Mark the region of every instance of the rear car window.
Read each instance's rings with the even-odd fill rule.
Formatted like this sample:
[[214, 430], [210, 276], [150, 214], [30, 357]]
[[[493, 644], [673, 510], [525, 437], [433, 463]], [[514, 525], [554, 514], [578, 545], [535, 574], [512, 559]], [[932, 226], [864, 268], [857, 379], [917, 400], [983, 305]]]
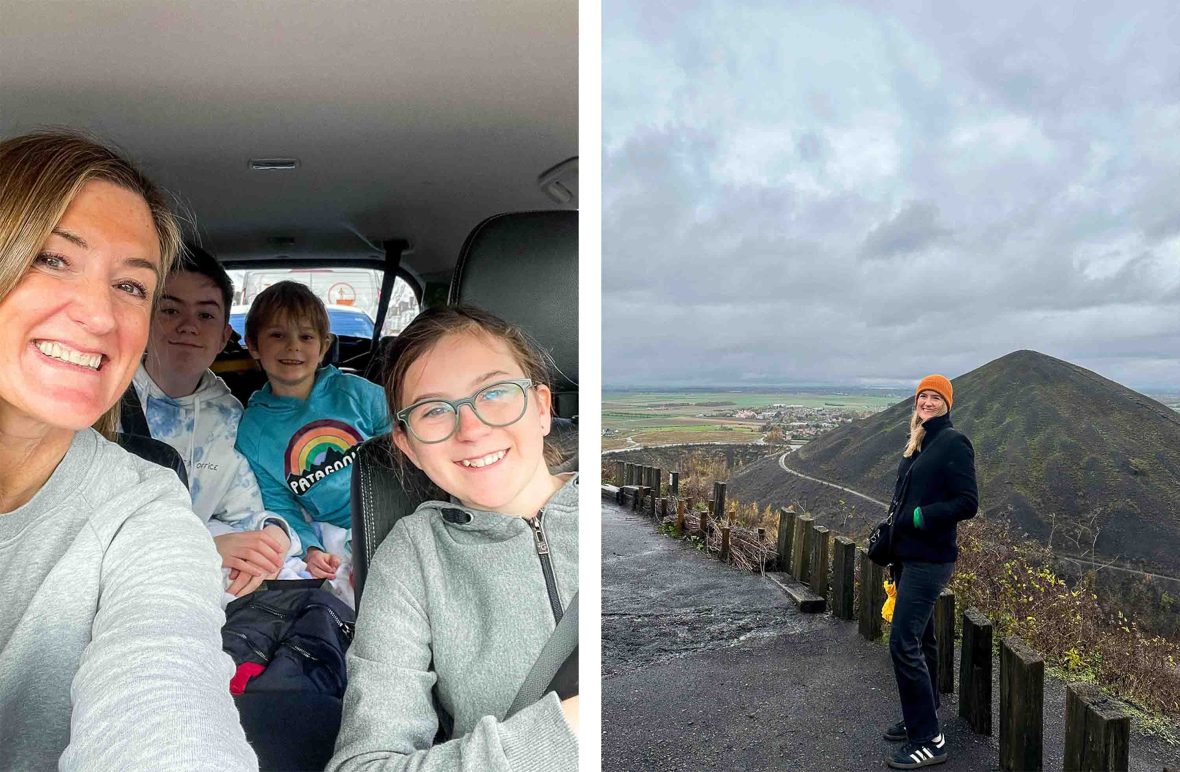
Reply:
[[[229, 324], [241, 335], [245, 335], [245, 318], [253, 301], [264, 289], [280, 281], [296, 281], [308, 287], [324, 302], [327, 309], [332, 332], [339, 336], [371, 338], [373, 333], [381, 284], [383, 276], [382, 271], [356, 268], [281, 269], [280, 268], [228, 270], [235, 289]], [[398, 334], [420, 311], [418, 299], [410, 285], [400, 276], [396, 279], [381, 336]]]

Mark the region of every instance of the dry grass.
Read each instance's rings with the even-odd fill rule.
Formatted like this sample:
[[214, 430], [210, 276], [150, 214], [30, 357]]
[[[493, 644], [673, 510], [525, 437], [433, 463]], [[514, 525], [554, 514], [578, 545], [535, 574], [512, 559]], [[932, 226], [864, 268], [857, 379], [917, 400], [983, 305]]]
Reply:
[[1015, 539], [1007, 526], [978, 517], [959, 526], [960, 558], [951, 584], [961, 608], [974, 607], [986, 613], [993, 621], [998, 636], [1018, 635], [1070, 677], [1096, 681], [1121, 697], [1149, 711], [1180, 720], [1180, 644], [1144, 633], [1120, 612], [1109, 614], [1101, 608], [1091, 575], [1071, 586], [1052, 572], [1052, 552], [1037, 543]]

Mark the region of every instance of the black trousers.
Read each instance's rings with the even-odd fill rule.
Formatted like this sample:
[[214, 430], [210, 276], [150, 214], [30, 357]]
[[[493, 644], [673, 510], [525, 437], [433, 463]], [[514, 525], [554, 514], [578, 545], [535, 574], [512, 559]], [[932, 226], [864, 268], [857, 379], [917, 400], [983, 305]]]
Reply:
[[934, 678], [937, 671], [938, 651], [934, 633], [933, 614], [937, 598], [949, 581], [954, 569], [954, 563], [935, 563], [905, 561], [892, 566], [893, 577], [897, 587], [889, 644], [903, 715], [909, 740], [915, 742], [930, 740], [940, 733], [937, 712], [940, 701]]

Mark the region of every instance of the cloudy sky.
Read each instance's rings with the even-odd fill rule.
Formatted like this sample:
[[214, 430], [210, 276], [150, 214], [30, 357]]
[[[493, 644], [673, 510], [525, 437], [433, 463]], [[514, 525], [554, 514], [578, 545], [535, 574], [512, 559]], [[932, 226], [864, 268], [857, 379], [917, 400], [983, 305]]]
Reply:
[[1098, 3], [889, 3], [795, 3], [743, 0], [668, 3], [655, 0], [603, 0], [603, 379], [606, 386], [672, 384], [908, 384], [932, 370], [955, 376], [1015, 349], [1030, 348], [1080, 364], [1135, 388], [1180, 390], [1180, 45], [1180, 17], [1171, 3], [1139, 3], [1137, 13]]

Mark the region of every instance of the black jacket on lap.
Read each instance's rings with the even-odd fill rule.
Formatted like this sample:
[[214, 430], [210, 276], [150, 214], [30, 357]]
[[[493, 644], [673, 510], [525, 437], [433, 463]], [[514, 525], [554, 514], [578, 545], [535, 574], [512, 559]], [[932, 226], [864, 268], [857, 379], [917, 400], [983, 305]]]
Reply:
[[[956, 528], [958, 522], [973, 517], [978, 511], [978, 501], [973, 448], [966, 436], [954, 429], [947, 414], [927, 420], [924, 425], [926, 432], [920, 450], [910, 457], [901, 459], [894, 495], [900, 496], [902, 502], [895, 516], [893, 551], [898, 561], [954, 562], [958, 555]], [[921, 507], [922, 528], [915, 528], [913, 514], [915, 507]]]

